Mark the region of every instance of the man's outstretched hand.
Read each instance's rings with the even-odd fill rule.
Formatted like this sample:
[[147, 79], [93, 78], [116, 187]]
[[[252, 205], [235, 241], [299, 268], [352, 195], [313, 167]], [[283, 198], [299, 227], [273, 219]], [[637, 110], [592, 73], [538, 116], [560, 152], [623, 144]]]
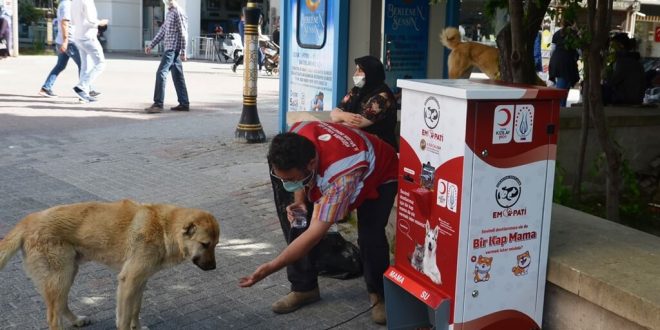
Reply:
[[265, 263], [258, 267], [255, 272], [248, 276], [244, 277], [239, 280], [239, 287], [250, 287], [255, 284], [269, 275], [273, 272], [272, 268], [269, 263]]

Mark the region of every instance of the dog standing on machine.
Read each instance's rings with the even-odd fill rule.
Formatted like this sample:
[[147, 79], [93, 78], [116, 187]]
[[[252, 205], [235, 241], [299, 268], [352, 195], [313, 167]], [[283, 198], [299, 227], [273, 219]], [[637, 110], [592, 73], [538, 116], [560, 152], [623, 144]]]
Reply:
[[498, 80], [500, 75], [499, 68], [499, 52], [497, 48], [486, 45], [476, 42], [462, 42], [459, 30], [454, 27], [448, 27], [441, 33], [441, 41], [443, 45], [451, 50], [448, 59], [448, 75], [449, 79], [468, 78], [474, 65], [492, 80]]
[[140, 204], [127, 199], [112, 203], [91, 202], [57, 206], [28, 215], [15, 226], [0, 243], [0, 270], [4, 267], [12, 256], [21, 248], [23, 254], [25, 270], [45, 300], [47, 311], [47, 319], [50, 329], [64, 329], [64, 317], [75, 326], [83, 326], [91, 323], [87, 317], [73, 315], [68, 306], [68, 295], [80, 263], [87, 261], [95, 261], [106, 265], [119, 272], [117, 294], [116, 325], [118, 329], [140, 329], [139, 315], [143, 293], [148, 278], [160, 270], [177, 264], [187, 259], [203, 270], [216, 269], [215, 248], [220, 235], [217, 221], [210, 213], [196, 209], [184, 208], [163, 204]]

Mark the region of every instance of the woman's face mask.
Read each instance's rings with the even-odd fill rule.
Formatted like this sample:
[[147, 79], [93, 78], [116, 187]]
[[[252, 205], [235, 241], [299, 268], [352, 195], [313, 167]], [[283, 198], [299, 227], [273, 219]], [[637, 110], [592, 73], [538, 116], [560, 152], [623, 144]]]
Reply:
[[359, 88], [361, 88], [365, 85], [366, 81], [366, 80], [364, 75], [354, 75], [353, 77], [354, 85]]
[[363, 88], [366, 82], [366, 75], [365, 73], [359, 65], [356, 65], [356, 69], [354, 74], [353, 77], [354, 86], [358, 88]]

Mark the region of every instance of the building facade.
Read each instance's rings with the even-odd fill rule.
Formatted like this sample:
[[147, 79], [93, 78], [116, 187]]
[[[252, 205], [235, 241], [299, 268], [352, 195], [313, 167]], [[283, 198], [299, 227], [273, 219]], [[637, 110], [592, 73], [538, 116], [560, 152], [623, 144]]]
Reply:
[[[165, 8], [162, 0], [96, 0], [99, 18], [107, 18], [110, 22], [109, 27], [105, 35], [107, 39], [106, 50], [111, 51], [138, 51], [144, 48], [145, 44], [153, 39], [164, 19]], [[180, 6], [188, 17], [188, 31], [190, 48], [195, 37], [202, 36], [212, 33], [216, 25], [221, 26], [225, 32], [236, 32], [237, 26], [240, 16], [241, 8], [246, 4], [246, 0], [177, 0]], [[271, 13], [278, 13], [279, 1], [265, 1], [261, 4], [262, 10], [267, 18], [264, 28], [266, 34], [273, 22]]]

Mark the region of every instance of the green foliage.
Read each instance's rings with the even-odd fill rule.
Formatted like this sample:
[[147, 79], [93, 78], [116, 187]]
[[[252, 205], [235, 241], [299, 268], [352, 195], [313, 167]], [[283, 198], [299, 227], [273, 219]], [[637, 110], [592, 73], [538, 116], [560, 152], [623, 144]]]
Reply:
[[[622, 184], [621, 191], [622, 189], [621, 199], [619, 207], [623, 218], [634, 220], [639, 219], [644, 217], [646, 212], [646, 200], [642, 198], [637, 176], [630, 166], [630, 162], [626, 159], [623, 159], [621, 168]], [[606, 167], [606, 158], [604, 153], [600, 153], [594, 162], [590, 174], [596, 181], [604, 182]]]
[[494, 17], [497, 10], [497, 9], [508, 8], [508, 1], [506, 0], [491, 0], [486, 3], [484, 12], [487, 17]]
[[566, 170], [557, 162], [555, 166], [554, 188], [553, 195], [553, 202], [558, 203], [563, 205], [567, 205], [572, 201], [571, 191], [569, 187], [565, 184], [565, 180]]
[[36, 8], [31, 1], [27, 0], [19, 0], [18, 11], [19, 22], [21, 23], [31, 25], [29, 24], [35, 23], [42, 19], [44, 15], [43, 15], [42, 11]]

